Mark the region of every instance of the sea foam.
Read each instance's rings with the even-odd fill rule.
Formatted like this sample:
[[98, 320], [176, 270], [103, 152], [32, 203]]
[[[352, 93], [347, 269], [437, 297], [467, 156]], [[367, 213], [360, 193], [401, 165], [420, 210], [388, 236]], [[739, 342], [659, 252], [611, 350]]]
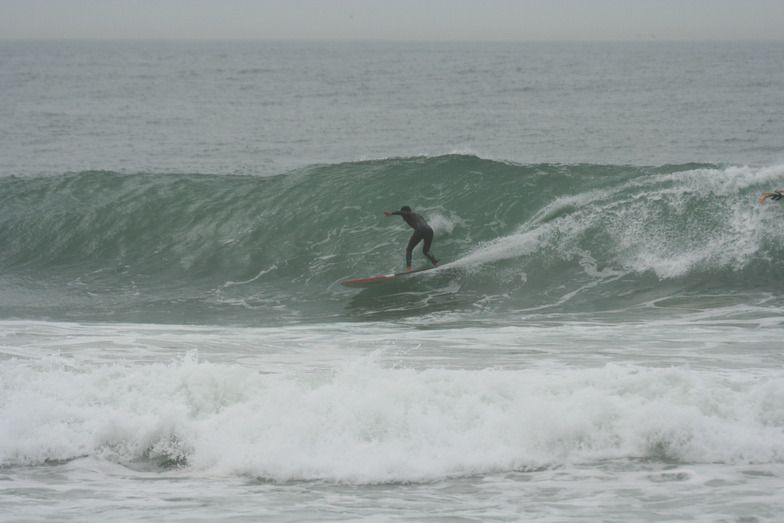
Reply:
[[769, 463], [784, 460], [784, 381], [779, 377], [762, 378], [722, 377], [687, 369], [608, 365], [595, 369], [508, 370], [491, 368], [478, 370], [418, 369], [382, 365], [372, 356], [309, 372], [264, 373], [248, 367], [202, 361], [193, 352], [169, 363], [69, 366], [57, 355], [36, 361], [8, 359], [1, 364], [0, 461], [3, 465], [37, 464], [91, 456], [122, 462], [150, 460], [162, 466], [184, 467], [201, 474], [247, 475], [275, 480], [327, 480], [357, 483], [428, 480], [496, 471], [512, 471], [616, 459], [664, 459], [684, 463]]

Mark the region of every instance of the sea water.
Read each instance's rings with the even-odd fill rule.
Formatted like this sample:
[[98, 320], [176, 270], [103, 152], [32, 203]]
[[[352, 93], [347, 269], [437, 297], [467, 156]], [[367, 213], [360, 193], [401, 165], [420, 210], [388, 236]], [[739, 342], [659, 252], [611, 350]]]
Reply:
[[[784, 261], [783, 210], [777, 202], [757, 203], [761, 191], [784, 188], [784, 45], [777, 43], [540, 43], [536, 44], [372, 43], [3, 42], [0, 46], [0, 483], [1, 521], [203, 520], [252, 521], [778, 521], [784, 513]], [[343, 288], [339, 281], [401, 270], [410, 229], [398, 218], [381, 214], [406, 204], [427, 218], [436, 233], [432, 250], [446, 266], [399, 283], [361, 291]], [[428, 263], [417, 249], [415, 266]]]

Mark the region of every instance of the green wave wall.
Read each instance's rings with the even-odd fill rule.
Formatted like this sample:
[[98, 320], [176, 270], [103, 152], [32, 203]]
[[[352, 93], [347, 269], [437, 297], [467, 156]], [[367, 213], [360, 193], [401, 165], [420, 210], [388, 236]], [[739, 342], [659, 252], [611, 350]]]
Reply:
[[[784, 169], [693, 164], [652, 167], [589, 165], [518, 165], [461, 154], [438, 157], [399, 158], [314, 166], [272, 177], [84, 172], [52, 177], [0, 178], [0, 266], [6, 291], [0, 305], [2, 315], [77, 315], [126, 319], [186, 321], [255, 317], [272, 319], [345, 318], [346, 308], [362, 317], [395, 309], [404, 314], [435, 310], [475, 311], [580, 310], [637, 306], [670, 297], [757, 293], [780, 294], [784, 251], [783, 208], [775, 202], [757, 203], [759, 192], [780, 185]], [[382, 212], [408, 205], [428, 219], [436, 234], [432, 250], [450, 268], [403, 288], [357, 294], [338, 286], [338, 281], [403, 269], [405, 246], [411, 231], [399, 217], [384, 218]], [[414, 255], [415, 265], [428, 265], [418, 248]]]

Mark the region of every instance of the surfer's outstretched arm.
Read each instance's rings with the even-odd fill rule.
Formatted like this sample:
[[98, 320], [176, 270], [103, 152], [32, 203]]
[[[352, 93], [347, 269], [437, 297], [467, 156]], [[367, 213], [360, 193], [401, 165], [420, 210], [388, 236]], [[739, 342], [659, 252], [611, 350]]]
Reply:
[[773, 192], [763, 192], [761, 198], [759, 199], [759, 203], [763, 203], [766, 199], [770, 198], [775, 201], [784, 198], [784, 190], [777, 190]]

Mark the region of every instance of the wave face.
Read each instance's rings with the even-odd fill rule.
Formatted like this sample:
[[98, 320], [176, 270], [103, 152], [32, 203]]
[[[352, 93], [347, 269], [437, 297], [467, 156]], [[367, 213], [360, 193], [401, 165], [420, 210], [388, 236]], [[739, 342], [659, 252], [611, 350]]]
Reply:
[[[770, 189], [784, 173], [784, 166], [761, 168], [697, 164], [644, 167], [609, 165], [520, 165], [457, 154], [437, 157], [399, 158], [314, 166], [274, 177], [78, 172], [56, 177], [0, 178], [0, 280], [7, 291], [0, 298], [1, 316], [167, 322], [243, 322], [337, 320], [415, 317], [425, 313], [491, 314], [654, 310], [698, 304], [781, 306], [784, 241], [781, 210], [775, 202], [756, 203], [760, 190]], [[381, 212], [408, 205], [427, 218], [436, 233], [432, 250], [448, 267], [401, 284], [357, 293], [339, 286], [340, 280], [401, 270], [410, 229], [397, 217], [384, 218]], [[413, 263], [426, 266], [427, 261], [417, 248]]]

